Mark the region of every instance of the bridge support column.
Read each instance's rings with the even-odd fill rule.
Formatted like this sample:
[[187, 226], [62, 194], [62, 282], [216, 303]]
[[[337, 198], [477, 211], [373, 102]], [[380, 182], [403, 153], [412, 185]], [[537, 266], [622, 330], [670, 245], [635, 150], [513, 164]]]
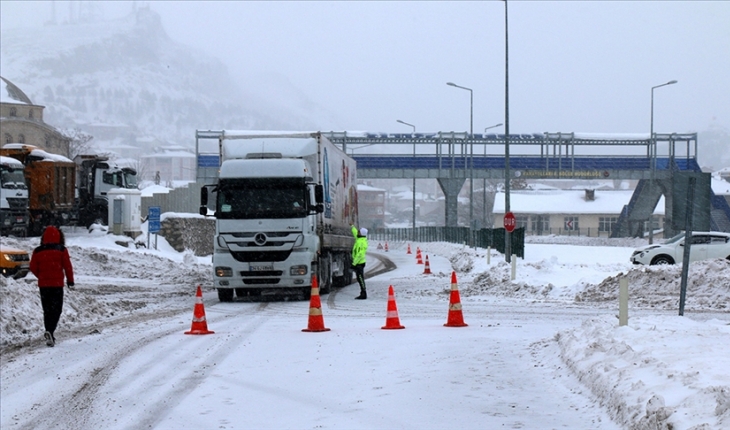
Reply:
[[458, 226], [458, 196], [466, 180], [464, 177], [460, 179], [437, 179], [438, 182], [445, 196], [445, 223], [446, 227], [454, 227]]
[[673, 185], [671, 181], [667, 181], [664, 187], [665, 206], [664, 227], [663, 234], [665, 238], [670, 238], [674, 236], [680, 232], [673, 230], [673, 212], [674, 208], [673, 189]]

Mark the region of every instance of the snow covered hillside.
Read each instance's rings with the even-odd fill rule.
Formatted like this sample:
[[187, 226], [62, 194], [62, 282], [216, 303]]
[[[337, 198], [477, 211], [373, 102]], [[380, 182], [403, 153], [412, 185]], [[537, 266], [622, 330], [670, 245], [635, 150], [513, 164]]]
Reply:
[[[169, 38], [157, 13], [146, 7], [141, 7], [123, 19], [46, 26], [39, 28], [2, 30], [1, 75], [19, 86], [34, 103], [46, 106], [45, 122], [61, 129], [79, 128], [84, 131], [115, 128], [122, 131], [119, 138], [152, 137], [160, 141], [193, 147], [195, 129], [243, 128], [248, 129], [310, 129], [324, 126], [313, 119], [326, 117], [325, 112], [307, 100], [296, 90], [279, 83], [271, 84], [268, 91], [277, 91], [276, 100], [252, 95], [253, 88], [247, 88], [231, 76], [222, 62], [208, 54], [180, 44]], [[288, 106], [282, 101], [295, 99], [308, 108]], [[108, 137], [96, 136], [97, 142]]]

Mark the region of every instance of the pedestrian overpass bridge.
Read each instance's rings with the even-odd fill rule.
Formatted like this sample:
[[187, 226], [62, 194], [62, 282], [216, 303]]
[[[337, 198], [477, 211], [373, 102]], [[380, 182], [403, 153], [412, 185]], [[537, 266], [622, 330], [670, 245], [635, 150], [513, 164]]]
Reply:
[[[622, 209], [614, 236], [633, 236], [643, 234], [645, 223], [653, 212], [661, 197], [665, 197], [665, 237], [683, 229], [686, 190], [689, 177], [698, 177], [696, 192], [695, 229], [708, 230], [730, 225], [730, 208], [724, 200], [713, 195], [708, 174], [702, 174], [697, 161], [697, 133], [655, 133], [653, 139], [647, 134], [539, 133], [531, 134], [471, 134], [464, 132], [411, 133], [321, 132], [357, 161], [358, 179], [436, 179], [445, 195], [446, 227], [457, 226], [457, 198], [466, 180], [505, 180], [508, 173], [511, 179], [595, 179], [637, 180], [638, 184], [628, 205]], [[221, 131], [197, 131], [195, 139], [220, 138]]]

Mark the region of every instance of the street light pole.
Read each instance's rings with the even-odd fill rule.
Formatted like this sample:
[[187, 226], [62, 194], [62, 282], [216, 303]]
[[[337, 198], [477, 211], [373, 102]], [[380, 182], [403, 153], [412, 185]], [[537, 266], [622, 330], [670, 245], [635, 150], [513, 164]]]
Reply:
[[[651, 103], [650, 126], [650, 147], [651, 155], [650, 162], [651, 166], [650, 175], [650, 190], [653, 191], [655, 178], [656, 160], [657, 151], [656, 144], [656, 139], [654, 135], [653, 124], [654, 126], [654, 89], [669, 85], [676, 84], [677, 80], [672, 80], [662, 84], [658, 85], [651, 88]], [[654, 229], [653, 222], [653, 209], [649, 216], [649, 244], [653, 244], [653, 233]]]
[[457, 85], [451, 82], [447, 82], [447, 85], [466, 90], [470, 92], [470, 133], [469, 137], [470, 141], [470, 204], [469, 225], [469, 229], [472, 230], [473, 228], [473, 90], [469, 88]]
[[[486, 196], [487, 194], [486, 189], [487, 181], [486, 176], [483, 181], [483, 227], [481, 228], [486, 228], [487, 224], [487, 216], [486, 218], [487, 210], [487, 203]], [[500, 123], [492, 126], [486, 127], [484, 130], [485, 136], [487, 131], [487, 130], [498, 127], [502, 126], [504, 124]], [[487, 154], [487, 145], [485, 142], [484, 149], [484, 155], [485, 161]], [[486, 140], [486, 135], [485, 138]]]
[[[510, 171], [509, 148], [509, 96], [508, 47], [508, 5], [507, 0], [504, 1], [505, 7], [505, 215], [511, 211], [510, 206]], [[511, 237], [510, 232], [505, 229], [505, 261], [511, 263]]]
[[412, 127], [413, 131], [413, 140], [414, 138], [413, 146], [414, 168], [414, 174], [412, 186], [412, 191], [413, 195], [412, 202], [412, 221], [413, 225], [412, 236], [411, 240], [415, 242], [416, 230], [416, 189], [415, 166], [415, 161], [416, 151], [415, 138], [416, 126], [405, 122], [401, 120], [395, 120], [399, 123]]

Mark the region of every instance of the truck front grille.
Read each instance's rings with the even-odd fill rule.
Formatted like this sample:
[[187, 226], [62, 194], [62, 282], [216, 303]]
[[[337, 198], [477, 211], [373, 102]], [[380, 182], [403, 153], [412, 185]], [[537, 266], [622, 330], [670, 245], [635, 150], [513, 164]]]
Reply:
[[231, 251], [231, 254], [236, 261], [243, 262], [272, 262], [285, 261], [290, 255], [291, 251], [257, 251], [259, 252], [253, 251]]

